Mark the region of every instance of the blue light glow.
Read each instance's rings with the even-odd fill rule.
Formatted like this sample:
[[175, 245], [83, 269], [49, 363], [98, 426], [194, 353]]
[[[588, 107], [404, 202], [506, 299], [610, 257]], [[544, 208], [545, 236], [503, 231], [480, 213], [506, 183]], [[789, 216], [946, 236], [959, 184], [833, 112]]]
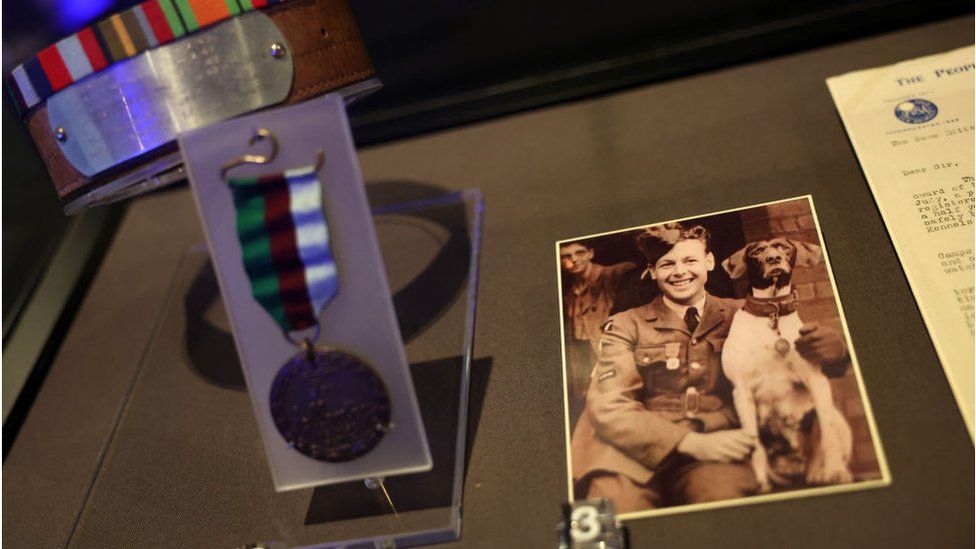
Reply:
[[107, 11], [117, 0], [52, 0], [52, 10], [56, 15], [57, 23], [63, 32], [74, 32], [88, 24], [93, 22]]

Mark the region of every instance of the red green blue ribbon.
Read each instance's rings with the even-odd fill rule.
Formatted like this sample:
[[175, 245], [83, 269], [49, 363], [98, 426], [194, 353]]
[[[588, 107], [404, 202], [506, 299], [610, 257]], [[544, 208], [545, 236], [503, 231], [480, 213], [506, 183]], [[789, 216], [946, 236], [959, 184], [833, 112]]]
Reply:
[[47, 47], [12, 71], [10, 82], [14, 97], [22, 110], [31, 108], [62, 89], [117, 62], [127, 59], [147, 50], [170, 42], [187, 34], [250, 11], [290, 0], [149, 0], [134, 7], [111, 16]]
[[337, 266], [330, 247], [328, 227], [322, 209], [322, 193], [315, 166], [310, 166], [261, 177], [228, 179], [236, 210], [236, 228], [242, 250], [245, 269], [255, 298], [286, 333], [315, 326], [322, 309], [338, 292]]

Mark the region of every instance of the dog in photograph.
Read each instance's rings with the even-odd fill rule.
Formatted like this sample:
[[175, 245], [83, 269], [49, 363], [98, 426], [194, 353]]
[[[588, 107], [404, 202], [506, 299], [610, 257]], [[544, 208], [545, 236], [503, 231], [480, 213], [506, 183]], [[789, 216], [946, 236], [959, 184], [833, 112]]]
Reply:
[[724, 261], [723, 267], [733, 280], [746, 276], [751, 290], [745, 304], [734, 316], [722, 353], [723, 372], [734, 385], [733, 400], [743, 431], [758, 437], [758, 443], [751, 457], [751, 464], [762, 492], [770, 491], [773, 483], [784, 487], [849, 483], [853, 480], [849, 467], [852, 445], [851, 428], [834, 404], [830, 384], [818, 365], [809, 362], [798, 353], [794, 343], [800, 335], [801, 322], [791, 281], [793, 270], [798, 267], [811, 267], [822, 261], [820, 246], [781, 238], [751, 242]]

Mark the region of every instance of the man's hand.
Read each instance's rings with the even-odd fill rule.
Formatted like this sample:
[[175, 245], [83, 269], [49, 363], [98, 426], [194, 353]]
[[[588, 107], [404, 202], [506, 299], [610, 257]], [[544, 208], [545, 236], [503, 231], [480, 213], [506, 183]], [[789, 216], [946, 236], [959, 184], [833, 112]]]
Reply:
[[821, 326], [816, 323], [809, 323], [802, 326], [799, 331], [800, 336], [795, 342], [796, 349], [801, 356], [811, 362], [822, 366], [835, 364], [843, 360], [847, 355], [846, 344], [837, 332], [829, 328]]
[[689, 432], [678, 444], [677, 451], [701, 461], [729, 462], [746, 460], [756, 443], [755, 437], [749, 435], [740, 429], [719, 431], [705, 434], [693, 432]]

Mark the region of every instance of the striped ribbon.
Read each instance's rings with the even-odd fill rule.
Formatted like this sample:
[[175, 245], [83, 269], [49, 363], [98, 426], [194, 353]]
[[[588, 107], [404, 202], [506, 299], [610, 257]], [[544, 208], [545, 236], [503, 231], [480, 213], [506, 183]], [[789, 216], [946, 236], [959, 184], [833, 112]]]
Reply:
[[322, 196], [315, 165], [257, 178], [228, 178], [237, 212], [236, 227], [242, 250], [245, 270], [250, 281], [253, 296], [274, 319], [285, 333], [314, 326], [322, 309], [339, 291], [336, 264], [330, 248], [328, 228], [321, 207]]
[[47, 47], [12, 71], [10, 88], [22, 111], [31, 108], [67, 86], [110, 65], [237, 15], [290, 0], [149, 0], [133, 8], [111, 16]]

